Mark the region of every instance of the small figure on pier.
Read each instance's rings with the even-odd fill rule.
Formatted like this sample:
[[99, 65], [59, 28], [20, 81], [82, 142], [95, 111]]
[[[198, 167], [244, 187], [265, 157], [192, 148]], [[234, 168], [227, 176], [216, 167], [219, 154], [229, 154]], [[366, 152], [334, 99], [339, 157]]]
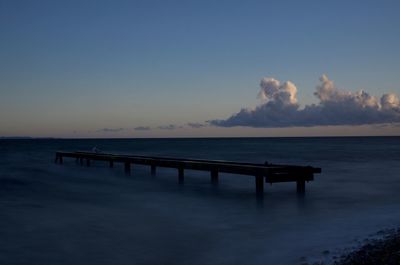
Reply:
[[92, 149], [92, 152], [95, 153], [101, 153], [102, 151], [101, 150], [96, 147], [98, 146], [94, 146]]

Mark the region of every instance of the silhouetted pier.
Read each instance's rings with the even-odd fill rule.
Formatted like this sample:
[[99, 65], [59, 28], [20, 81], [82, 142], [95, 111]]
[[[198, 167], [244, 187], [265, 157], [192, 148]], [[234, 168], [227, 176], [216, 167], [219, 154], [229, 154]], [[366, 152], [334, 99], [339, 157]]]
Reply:
[[301, 194], [305, 193], [305, 183], [314, 179], [314, 173], [321, 173], [321, 169], [309, 166], [280, 165], [264, 163], [266, 164], [246, 163], [216, 160], [188, 159], [166, 157], [131, 155], [122, 155], [102, 153], [86, 152], [72, 152], [56, 151], [55, 163], [63, 164], [64, 158], [74, 158], [82, 165], [90, 166], [91, 161], [103, 161], [108, 162], [110, 167], [113, 168], [115, 163], [119, 163], [124, 165], [125, 174], [130, 175], [133, 165], [146, 165], [150, 166], [151, 174], [155, 176], [157, 167], [174, 168], [178, 170], [178, 180], [180, 184], [184, 184], [184, 170], [197, 170], [210, 172], [211, 183], [218, 184], [219, 178], [219, 173], [227, 173], [253, 176], [255, 180], [256, 195], [260, 198], [264, 192], [264, 181], [267, 183], [290, 182], [296, 182], [297, 188], [297, 192]]

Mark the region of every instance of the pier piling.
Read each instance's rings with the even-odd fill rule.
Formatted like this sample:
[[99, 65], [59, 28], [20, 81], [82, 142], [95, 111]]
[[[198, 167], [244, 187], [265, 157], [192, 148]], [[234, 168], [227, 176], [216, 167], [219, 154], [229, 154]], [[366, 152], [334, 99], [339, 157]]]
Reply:
[[178, 180], [179, 184], [184, 184], [184, 169], [183, 167], [179, 167], [178, 170]]
[[211, 170], [211, 182], [213, 185], [217, 185], [219, 180], [218, 171], [216, 170]]
[[263, 176], [261, 175], [257, 175], [255, 176], [256, 192], [256, 196], [258, 197], [262, 197], [264, 193], [264, 185]]
[[306, 193], [305, 192], [305, 181], [303, 180], [299, 180], [295, 183], [297, 183], [297, 193], [302, 194]]
[[131, 175], [131, 164], [129, 162], [125, 162], [124, 170], [126, 175]]

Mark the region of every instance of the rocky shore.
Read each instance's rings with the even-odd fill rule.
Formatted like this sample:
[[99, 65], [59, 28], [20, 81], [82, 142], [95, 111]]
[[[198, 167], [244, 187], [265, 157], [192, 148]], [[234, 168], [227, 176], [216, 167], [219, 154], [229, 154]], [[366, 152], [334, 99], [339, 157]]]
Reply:
[[369, 240], [363, 245], [355, 251], [345, 254], [338, 258], [333, 264], [336, 265], [400, 265], [400, 228], [398, 229], [392, 229], [378, 232], [378, 235], [382, 235], [380, 239], [373, 239]]

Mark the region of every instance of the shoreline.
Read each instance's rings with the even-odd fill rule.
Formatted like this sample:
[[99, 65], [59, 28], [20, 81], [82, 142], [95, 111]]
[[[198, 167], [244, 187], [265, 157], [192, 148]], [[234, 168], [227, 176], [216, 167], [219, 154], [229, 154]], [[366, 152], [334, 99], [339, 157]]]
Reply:
[[391, 265], [400, 264], [400, 228], [389, 229], [381, 230], [375, 234], [374, 238], [366, 238], [363, 243], [355, 248], [355, 250], [345, 253], [344, 253], [339, 257], [333, 258], [333, 265], [375, 265], [380, 264]]

